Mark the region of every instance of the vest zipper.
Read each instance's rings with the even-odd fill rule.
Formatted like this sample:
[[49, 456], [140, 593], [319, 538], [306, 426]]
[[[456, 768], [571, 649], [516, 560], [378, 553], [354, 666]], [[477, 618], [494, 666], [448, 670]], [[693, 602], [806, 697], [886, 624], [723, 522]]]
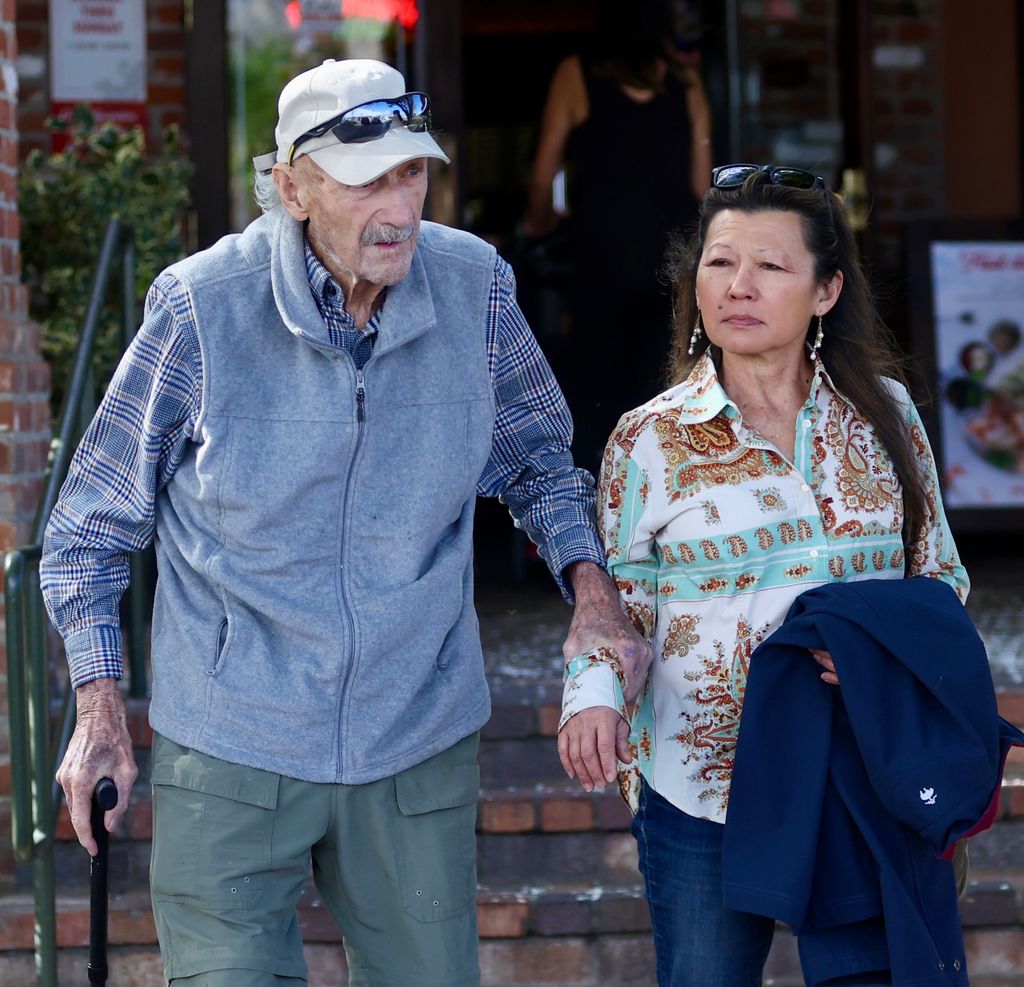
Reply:
[[342, 536], [341, 585], [345, 616], [348, 625], [351, 653], [341, 685], [337, 741], [338, 749], [337, 776], [342, 776], [344, 766], [343, 729], [348, 686], [356, 660], [356, 628], [348, 589], [347, 554], [349, 540], [347, 536], [351, 511], [351, 494], [355, 469], [362, 442], [366, 418], [365, 405], [365, 378], [363, 370], [356, 368], [356, 410], [357, 432], [355, 445], [345, 487], [345, 503], [342, 524]]

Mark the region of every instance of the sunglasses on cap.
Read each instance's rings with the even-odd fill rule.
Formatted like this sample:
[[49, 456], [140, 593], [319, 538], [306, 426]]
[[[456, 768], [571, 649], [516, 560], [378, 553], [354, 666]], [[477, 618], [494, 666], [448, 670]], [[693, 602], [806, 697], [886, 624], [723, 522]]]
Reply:
[[330, 133], [342, 144], [363, 143], [379, 139], [387, 133], [397, 117], [411, 132], [427, 132], [430, 127], [429, 97], [423, 92], [410, 92], [398, 97], [377, 99], [354, 106], [304, 132], [291, 145], [287, 160], [290, 165], [302, 144]]
[[712, 187], [720, 189], [737, 189], [752, 175], [760, 173], [767, 174], [772, 184], [799, 189], [826, 188], [824, 179], [820, 176], [800, 168], [782, 166], [739, 163], [717, 167], [712, 170]]

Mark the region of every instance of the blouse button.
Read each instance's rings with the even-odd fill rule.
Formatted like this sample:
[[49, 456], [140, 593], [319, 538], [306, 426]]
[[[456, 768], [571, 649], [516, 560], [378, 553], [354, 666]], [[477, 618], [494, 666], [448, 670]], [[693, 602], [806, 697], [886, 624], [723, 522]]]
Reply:
[[953, 967], [955, 971], [959, 971], [961, 968], [961, 964], [959, 960], [958, 959], [953, 961]]
[[803, 492], [809, 492], [810, 488], [809, 484], [804, 483], [800, 485]]

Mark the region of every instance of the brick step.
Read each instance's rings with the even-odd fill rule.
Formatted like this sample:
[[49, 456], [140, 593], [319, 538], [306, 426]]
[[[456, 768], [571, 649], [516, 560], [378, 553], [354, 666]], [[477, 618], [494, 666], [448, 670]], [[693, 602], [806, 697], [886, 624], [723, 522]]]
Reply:
[[[539, 784], [558, 784], [566, 780], [558, 756], [555, 741], [560, 713], [561, 683], [551, 677], [526, 681], [502, 680], [492, 683], [492, 717], [483, 729], [480, 758], [482, 783], [485, 789], [533, 787]], [[127, 699], [126, 703], [129, 729], [135, 745], [141, 774], [145, 776], [152, 731], [148, 723], [148, 699]], [[1024, 690], [1002, 690], [997, 695], [1000, 714], [1013, 723], [1024, 726]], [[1024, 749], [1016, 748], [1010, 752], [1006, 768], [1006, 779], [1024, 784]], [[1024, 797], [1023, 793], [1014, 802], [1019, 803]]]
[[[602, 880], [616, 881], [635, 870], [635, 844], [629, 832], [630, 816], [616, 789], [587, 793], [563, 775], [561, 780], [527, 785], [483, 788], [477, 823], [481, 880], [572, 880], [594, 876], [595, 860]], [[1024, 859], [1024, 778], [1005, 778], [996, 825], [971, 840], [972, 863], [979, 868], [993, 870], [1017, 868]], [[122, 825], [111, 841], [111, 874], [127, 886], [145, 886], [152, 829], [152, 809], [149, 785], [139, 782]], [[88, 859], [78, 846], [66, 807], [62, 807], [57, 826], [55, 847], [61, 886], [84, 886], [88, 880]], [[30, 879], [26, 869], [22, 869], [22, 880]]]
[[[569, 987], [649, 987], [656, 982], [649, 934], [610, 936], [595, 941], [578, 937], [547, 940], [536, 939], [483, 941], [480, 948], [482, 987], [548, 987], [555, 983]], [[166, 987], [156, 946], [112, 947], [108, 955], [111, 987]], [[309, 987], [344, 987], [348, 982], [344, 954], [339, 944], [307, 944], [303, 949], [309, 969]], [[765, 987], [804, 987], [792, 941], [784, 933], [777, 935], [766, 968]], [[27, 951], [0, 953], [0, 982], [6, 987], [36, 987], [33, 955]], [[987, 966], [972, 957], [978, 947], [968, 935], [972, 987], [1024, 987], [1024, 975], [1008, 972], [985, 975], [974, 972]], [[84, 983], [88, 957], [85, 948], [63, 949], [58, 953], [58, 979], [60, 984]], [[622, 979], [610, 979], [616, 970]]]
[[[606, 831], [627, 830], [630, 824], [630, 813], [615, 787], [589, 793], [563, 775], [560, 780], [523, 786], [483, 787], [480, 797], [478, 831], [482, 833], [569, 832], [596, 830]], [[149, 840], [152, 833], [152, 812], [151, 791], [148, 781], [140, 780], [133, 789], [130, 805], [118, 831], [111, 840]], [[66, 805], [62, 804], [55, 835], [58, 841], [72, 841], [76, 839]]]
[[[517, 939], [532, 935], [553, 936], [643, 932], [650, 928], [647, 905], [640, 887], [600, 888], [581, 882], [573, 884], [503, 888], [480, 887], [477, 898], [479, 932], [482, 939], [508, 938]], [[153, 945], [157, 942], [149, 894], [141, 889], [125, 893], [111, 893], [109, 901], [109, 942], [111, 946]], [[34, 907], [31, 893], [19, 893], [0, 897], [0, 952], [32, 948]], [[87, 946], [89, 931], [89, 899], [87, 894], [60, 893], [57, 903], [58, 947], [65, 948]], [[298, 912], [304, 940], [309, 943], [337, 943], [342, 939], [312, 881], [308, 880], [300, 897]]]
[[[495, 834], [533, 832], [573, 832], [594, 830], [613, 831], [630, 829], [630, 813], [615, 787], [589, 793], [563, 775], [560, 781], [521, 786], [484, 787], [480, 793], [478, 832]], [[152, 832], [151, 790], [147, 781], [139, 781], [133, 789], [131, 803], [119, 829], [112, 840], [149, 840]], [[55, 839], [73, 841], [75, 837], [67, 807], [62, 804]]]
[[[581, 934], [629, 933], [649, 929], [649, 919], [638, 873], [630, 881], [624, 880], [616, 884], [597, 884], [591, 879], [532, 885], [482, 882], [478, 894], [478, 916], [481, 938], [518, 938], [529, 935], [554, 936]], [[1024, 870], [994, 871], [973, 867], [968, 886], [959, 906], [964, 929], [986, 930], [998, 939], [1003, 934], [1019, 935], [1024, 946]], [[116, 946], [155, 943], [148, 891], [138, 889], [110, 895], [110, 942]], [[0, 951], [32, 947], [32, 894], [24, 892], [0, 896]], [[62, 892], [58, 897], [58, 941], [61, 946], [85, 945], [88, 933], [88, 894]], [[310, 879], [300, 898], [299, 913], [305, 939], [312, 942], [336, 942], [340, 937]], [[1024, 967], [1024, 951], [1019, 959]]]
[[[637, 889], [600, 889], [579, 885], [481, 890], [477, 901], [484, 987], [530, 987], [554, 983], [584, 987], [614, 987], [654, 983], [653, 956], [646, 905]], [[1021, 923], [1021, 894], [1024, 872], [1015, 872], [1009, 879], [1002, 875], [983, 875], [973, 881], [962, 904], [969, 967], [975, 987], [1021, 987], [1024, 983], [1024, 928]], [[148, 897], [142, 893], [112, 896], [109, 913], [111, 986], [163, 987]], [[339, 934], [311, 885], [305, 890], [298, 910], [312, 987], [341, 987], [347, 982]], [[7, 987], [35, 987], [32, 969], [32, 902], [28, 895], [0, 898], [0, 982]], [[88, 928], [88, 898], [63, 894], [57, 904], [60, 982], [77, 982], [85, 969]], [[766, 984], [776, 987], [802, 987], [795, 943], [787, 929], [779, 927], [766, 970]]]
[[[507, 746], [501, 742], [530, 741], [530, 750], [540, 749], [557, 735], [562, 690], [561, 682], [548, 677], [524, 681], [503, 679], [491, 683], [492, 715], [482, 732], [483, 749], [492, 748], [500, 752]], [[125, 698], [128, 726], [137, 751], [149, 749], [152, 741], [152, 730], [148, 722], [149, 699]], [[1024, 728], [1024, 689], [1003, 689], [997, 692], [998, 713], [1009, 721]], [[1016, 748], [1011, 754], [1008, 773], [1024, 777], [1024, 756]], [[552, 777], [561, 777], [562, 771], [553, 745], [543, 761], [553, 763]], [[516, 777], [504, 778], [499, 775], [494, 782], [502, 784], [515, 784]], [[516, 764], [514, 775], [520, 774], [527, 765]], [[528, 780], [535, 782], [543, 779], [535, 774]], [[546, 765], [533, 765], [546, 774]]]
[[[630, 816], [614, 788], [588, 794], [564, 776], [553, 742], [561, 687], [553, 680], [501, 682], [495, 689], [494, 716], [485, 729], [480, 758], [484, 780], [478, 819], [480, 880], [486, 884], [534, 883], [587, 880], [618, 886], [636, 881], [636, 848], [628, 831]], [[1011, 751], [996, 826], [971, 841], [972, 866], [993, 871], [1017, 868], [1024, 859], [1024, 749]], [[124, 890], [147, 887], [152, 817], [149, 785], [139, 782], [120, 832], [111, 840], [111, 874]], [[67, 889], [87, 887], [89, 862], [76, 843], [65, 808], [58, 821], [56, 851], [60, 887]], [[147, 700], [128, 700], [128, 712], [142, 777], [148, 776], [148, 747], [152, 735], [146, 722]], [[1024, 692], [1000, 694], [1001, 709], [1015, 719], [1024, 721]], [[31, 875], [26, 867], [18, 869], [18, 886], [28, 888]]]
[[[481, 987], [551, 987], [552, 983], [572, 987], [648, 987], [655, 982], [653, 959], [649, 933], [626, 936], [605, 936], [599, 940], [576, 937], [554, 939], [486, 940], [480, 943]], [[114, 947], [108, 953], [110, 987], [166, 987], [157, 946]], [[309, 970], [308, 987], [346, 987], [348, 980], [344, 954], [340, 944], [305, 944], [304, 953]], [[6, 987], [37, 987], [32, 954], [27, 951], [0, 953], [0, 982]], [[58, 981], [62, 984], [85, 983], [88, 957], [86, 948], [62, 949], [58, 954]], [[1008, 980], [990, 987], [1010, 987]]]

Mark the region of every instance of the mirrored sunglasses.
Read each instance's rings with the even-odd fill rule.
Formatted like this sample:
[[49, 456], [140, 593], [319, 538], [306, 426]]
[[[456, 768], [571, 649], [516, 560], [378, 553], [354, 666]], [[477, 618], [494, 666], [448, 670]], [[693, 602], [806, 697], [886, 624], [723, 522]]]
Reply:
[[301, 134], [291, 145], [287, 161], [291, 164], [299, 148], [308, 141], [331, 134], [342, 144], [363, 143], [379, 139], [387, 133], [397, 118], [408, 130], [419, 133], [430, 131], [429, 97], [423, 92], [410, 92], [398, 97], [373, 100], [350, 108]]
[[712, 186], [721, 189], [732, 189], [740, 187], [753, 174], [766, 173], [773, 184], [800, 189], [827, 188], [822, 177], [804, 169], [784, 166], [739, 163], [717, 167], [712, 170]]

